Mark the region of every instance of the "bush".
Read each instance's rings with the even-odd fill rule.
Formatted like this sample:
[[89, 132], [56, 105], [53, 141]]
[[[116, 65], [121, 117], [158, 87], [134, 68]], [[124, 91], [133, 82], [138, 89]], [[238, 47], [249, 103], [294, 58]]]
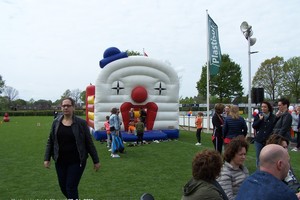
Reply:
[[[20, 111], [0, 111], [0, 116], [4, 116], [5, 113], [8, 113], [10, 117], [11, 116], [53, 116], [53, 110], [24, 110]], [[83, 110], [75, 110], [75, 115], [81, 116], [85, 115], [85, 111]]]

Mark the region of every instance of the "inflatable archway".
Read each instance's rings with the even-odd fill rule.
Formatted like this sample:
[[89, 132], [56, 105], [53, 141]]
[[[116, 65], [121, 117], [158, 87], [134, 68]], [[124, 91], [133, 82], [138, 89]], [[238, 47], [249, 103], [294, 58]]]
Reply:
[[[179, 127], [178, 123], [179, 111], [179, 80], [177, 74], [173, 68], [165, 63], [145, 56], [133, 56], [127, 57], [127, 53], [120, 52], [117, 48], [113, 47], [108, 49], [104, 52], [104, 58], [100, 62], [101, 71], [99, 74], [94, 87], [88, 85], [87, 92], [87, 116], [88, 124], [94, 124], [94, 135], [96, 139], [102, 139], [107, 137], [103, 128], [106, 116], [110, 114], [111, 109], [115, 107], [120, 109], [120, 117], [123, 123], [122, 128], [122, 135], [124, 140], [134, 140], [133, 135], [127, 135], [129, 120], [129, 111], [132, 107], [137, 114], [139, 109], [145, 109], [147, 113], [146, 123], [147, 129], [144, 135], [144, 139], [148, 140], [174, 138], [179, 138]], [[95, 108], [93, 114], [91, 108]], [[95, 93], [93, 95], [93, 89], [95, 89]]]

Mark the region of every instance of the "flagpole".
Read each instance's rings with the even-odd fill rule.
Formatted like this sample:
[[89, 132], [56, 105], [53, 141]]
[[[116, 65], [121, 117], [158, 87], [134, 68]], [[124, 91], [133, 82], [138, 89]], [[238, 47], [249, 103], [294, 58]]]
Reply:
[[208, 21], [208, 10], [206, 10], [207, 18], [207, 27], [206, 25], [207, 29], [207, 132], [209, 132], [210, 121], [209, 110], [209, 95], [210, 97], [209, 84], [210, 75], [209, 68], [209, 31], [208, 24], [209, 26]]

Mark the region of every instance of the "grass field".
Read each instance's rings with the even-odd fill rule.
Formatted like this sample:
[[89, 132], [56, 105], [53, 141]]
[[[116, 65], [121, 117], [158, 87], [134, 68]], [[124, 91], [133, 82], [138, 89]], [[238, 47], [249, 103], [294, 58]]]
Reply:
[[[80, 183], [79, 190], [80, 199], [120, 200], [137, 200], [145, 191], [153, 194], [156, 200], [173, 200], [181, 198], [182, 188], [191, 176], [191, 161], [196, 152], [212, 147], [210, 134], [203, 134], [202, 146], [194, 146], [196, 141], [194, 132], [186, 131], [181, 131], [179, 140], [173, 141], [169, 141], [157, 143], [153, 143], [137, 147], [126, 147], [126, 153], [121, 155], [120, 159], [116, 158], [112, 159], [106, 147], [105, 143], [102, 144], [98, 141], [94, 141], [99, 154], [102, 167], [99, 172], [93, 172], [91, 159], [88, 159], [88, 163], [85, 171]], [[45, 146], [52, 121], [52, 117], [12, 117], [11, 122], [0, 124], [0, 199], [65, 199], [60, 191], [53, 163], [50, 170], [43, 168], [43, 161]], [[255, 171], [255, 156], [253, 145], [251, 145], [248, 154], [246, 164], [251, 173]], [[292, 165], [296, 173], [297, 177], [300, 177], [300, 171], [299, 167], [300, 159], [300, 152], [290, 152]]]

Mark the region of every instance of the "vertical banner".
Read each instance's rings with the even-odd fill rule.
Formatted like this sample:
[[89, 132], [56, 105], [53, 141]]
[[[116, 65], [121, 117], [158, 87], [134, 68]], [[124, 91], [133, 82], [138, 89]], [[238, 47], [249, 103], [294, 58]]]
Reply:
[[221, 66], [221, 50], [219, 40], [218, 27], [215, 22], [211, 19], [209, 15], [208, 16], [208, 39], [209, 57], [209, 67], [210, 75], [214, 75], [218, 74], [220, 66]]

